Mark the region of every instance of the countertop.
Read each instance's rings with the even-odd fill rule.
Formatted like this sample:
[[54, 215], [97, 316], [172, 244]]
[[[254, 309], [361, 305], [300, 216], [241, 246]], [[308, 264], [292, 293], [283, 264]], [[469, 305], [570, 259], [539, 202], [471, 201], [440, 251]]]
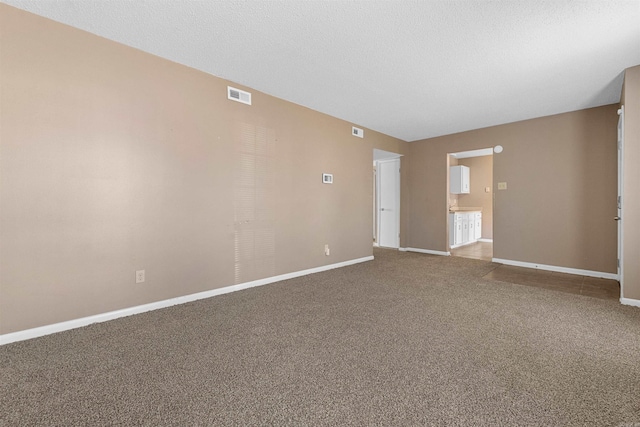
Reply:
[[481, 212], [483, 208], [479, 207], [460, 207], [456, 206], [454, 207], [450, 207], [449, 211], [450, 213], [461, 212], [466, 212], [477, 211]]

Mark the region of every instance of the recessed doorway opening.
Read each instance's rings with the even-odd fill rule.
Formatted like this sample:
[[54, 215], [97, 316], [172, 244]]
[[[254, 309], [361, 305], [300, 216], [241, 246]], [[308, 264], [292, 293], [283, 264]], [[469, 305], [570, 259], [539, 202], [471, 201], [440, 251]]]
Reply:
[[448, 213], [448, 247], [451, 255], [456, 256], [491, 261], [493, 257], [493, 211], [494, 207], [493, 168], [493, 148], [482, 149], [462, 152], [451, 153], [447, 154], [447, 164], [449, 172], [447, 181]]

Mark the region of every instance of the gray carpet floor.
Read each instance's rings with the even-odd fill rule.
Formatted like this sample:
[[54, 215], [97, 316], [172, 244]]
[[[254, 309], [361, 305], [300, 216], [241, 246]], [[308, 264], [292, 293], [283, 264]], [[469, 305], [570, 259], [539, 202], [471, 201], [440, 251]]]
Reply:
[[640, 426], [640, 309], [605, 300], [483, 279], [497, 264], [468, 259], [376, 250], [374, 261], [325, 272], [0, 347], [0, 426], [56, 425], [385, 425]]

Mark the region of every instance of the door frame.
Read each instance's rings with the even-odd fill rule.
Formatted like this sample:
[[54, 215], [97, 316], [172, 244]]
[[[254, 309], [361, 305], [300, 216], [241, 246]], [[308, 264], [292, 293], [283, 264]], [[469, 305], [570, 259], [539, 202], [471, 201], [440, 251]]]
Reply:
[[377, 162], [374, 160], [373, 167], [373, 222], [372, 226], [373, 230], [372, 229], [373, 237], [373, 244], [376, 248], [378, 245], [378, 199], [377, 194], [378, 190], [377, 167]]
[[[491, 242], [493, 246], [495, 242], [495, 231], [496, 205], [495, 201], [496, 197], [496, 185], [494, 187], [496, 154], [499, 154], [493, 149], [496, 147], [485, 147], [475, 149], [452, 152], [448, 152], [446, 155], [446, 185], [445, 192], [447, 213], [445, 222], [446, 228], [446, 244], [447, 252], [450, 256], [452, 250], [461, 246], [455, 246], [455, 242], [451, 242], [450, 230], [452, 226], [450, 222], [450, 208], [449, 204], [450, 198], [450, 170], [451, 164], [450, 159], [452, 155], [461, 154], [468, 154], [462, 158], [492, 156], [491, 179], [491, 199], [492, 233]], [[482, 222], [486, 221], [486, 217], [483, 215]], [[483, 238], [478, 241], [488, 241]], [[467, 155], [473, 153], [475, 155]]]
[[624, 225], [624, 221], [622, 216], [624, 199], [623, 201], [624, 179], [623, 171], [624, 169], [624, 107], [623, 104], [619, 110], [618, 108], [617, 143], [618, 165], [618, 187], [617, 210], [617, 235], [618, 239], [617, 258], [617, 270], [618, 280], [620, 284], [620, 299], [622, 299], [624, 295], [623, 270], [624, 272], [623, 259], [623, 243], [624, 235], [623, 231]]
[[[401, 168], [401, 162], [399, 154], [398, 157], [388, 159], [376, 160], [376, 186], [375, 203], [378, 210], [376, 217], [376, 242], [377, 246], [398, 249], [400, 248], [400, 204], [401, 176], [400, 172]], [[379, 184], [382, 176], [380, 165], [397, 161], [398, 169], [398, 179], [396, 180], [395, 193], [394, 197], [397, 215], [395, 215], [396, 225], [398, 230], [397, 243], [395, 246], [384, 246], [380, 244], [381, 231], [381, 216], [379, 213], [383, 208], [380, 207], [381, 191], [382, 186]]]

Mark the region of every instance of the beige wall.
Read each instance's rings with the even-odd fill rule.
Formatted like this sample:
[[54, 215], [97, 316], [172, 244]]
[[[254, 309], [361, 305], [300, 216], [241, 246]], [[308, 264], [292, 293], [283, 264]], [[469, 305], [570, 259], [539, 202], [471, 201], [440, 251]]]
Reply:
[[[458, 206], [459, 196], [460, 195], [452, 193], [448, 192], [449, 200], [449, 206]], [[459, 164], [459, 160], [455, 157], [453, 155], [449, 155], [449, 167], [453, 166], [457, 166]], [[450, 174], [448, 174], [447, 177], [447, 188], [451, 189], [450, 188]]]
[[[366, 129], [364, 139], [352, 137], [350, 123], [253, 91], [252, 107], [226, 100], [226, 81], [46, 19], [0, 4], [0, 207], [0, 334], [8, 333], [258, 279], [372, 255], [372, 148], [404, 153], [406, 143]], [[147, 283], [135, 285], [134, 272], [145, 268]], [[321, 184], [322, 172], [334, 173], [334, 185]], [[331, 256], [324, 256], [324, 244], [330, 244]]]
[[447, 244], [447, 153], [471, 150], [502, 145], [505, 151], [493, 156], [493, 188], [497, 189], [497, 182], [507, 182], [508, 190], [495, 190], [494, 219], [494, 257], [519, 261], [611, 273], [616, 273], [616, 225], [612, 219], [616, 214], [617, 173], [616, 146], [617, 104], [487, 128], [410, 143], [405, 166], [407, 177], [403, 186], [407, 214], [405, 246], [446, 252]]
[[[406, 155], [402, 159], [401, 246], [445, 251], [447, 239], [447, 153], [503, 145], [506, 151], [494, 157], [494, 189], [498, 181], [508, 181], [509, 189], [496, 194], [494, 257], [615, 273], [616, 242], [615, 231], [615, 105], [477, 130], [409, 144], [366, 129], [364, 140], [350, 136], [352, 124], [254, 91], [252, 107], [226, 100], [226, 81], [34, 15], [0, 4], [0, 335], [21, 330], [371, 255], [373, 147]], [[636, 163], [640, 160], [640, 69], [629, 69], [625, 77], [627, 154], [625, 216], [625, 297], [640, 299], [637, 238], [638, 182]], [[134, 284], [134, 271], [146, 269], [146, 284]], [[334, 185], [321, 185], [322, 172], [334, 173]], [[331, 257], [323, 255], [324, 244], [331, 245]]]
[[622, 98], [622, 103], [625, 107], [624, 126], [624, 172], [623, 183], [624, 187], [623, 200], [623, 210], [622, 214], [624, 231], [623, 244], [623, 297], [631, 299], [640, 300], [640, 243], [640, 170], [638, 166], [640, 162], [640, 65], [626, 70]]
[[[462, 194], [458, 196], [458, 206], [463, 207], [478, 207], [482, 208], [482, 239], [493, 239], [493, 183], [492, 179], [493, 173], [493, 155], [460, 159], [458, 164], [470, 167], [470, 194]], [[485, 192], [486, 187], [490, 187], [490, 193]]]

